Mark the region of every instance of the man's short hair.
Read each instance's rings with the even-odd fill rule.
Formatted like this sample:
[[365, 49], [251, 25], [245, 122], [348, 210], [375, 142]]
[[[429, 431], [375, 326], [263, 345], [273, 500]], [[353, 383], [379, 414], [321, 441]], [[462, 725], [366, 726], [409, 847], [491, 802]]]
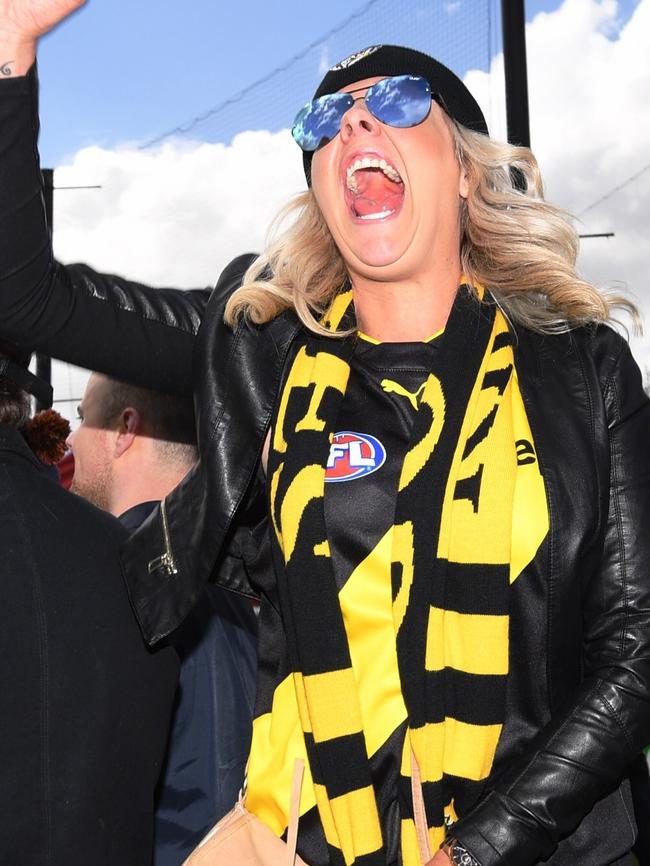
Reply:
[[110, 377], [104, 377], [107, 383], [100, 406], [100, 423], [109, 428], [127, 406], [136, 409], [140, 415], [144, 434], [157, 442], [161, 459], [172, 462], [194, 463], [198, 457], [193, 403], [191, 399], [164, 393], [132, 385]]

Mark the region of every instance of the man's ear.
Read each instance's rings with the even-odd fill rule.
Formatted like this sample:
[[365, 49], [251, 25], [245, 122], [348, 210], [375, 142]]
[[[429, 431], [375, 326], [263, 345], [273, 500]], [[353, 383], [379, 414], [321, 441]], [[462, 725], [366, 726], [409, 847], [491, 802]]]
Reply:
[[128, 407], [121, 411], [115, 437], [114, 450], [114, 458], [120, 458], [132, 445], [141, 428], [141, 419], [138, 410], [132, 407]]

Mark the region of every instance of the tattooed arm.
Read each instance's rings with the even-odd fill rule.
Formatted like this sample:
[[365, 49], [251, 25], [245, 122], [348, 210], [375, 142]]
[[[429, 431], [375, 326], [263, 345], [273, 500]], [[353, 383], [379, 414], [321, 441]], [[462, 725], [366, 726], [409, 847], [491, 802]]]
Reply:
[[0, 28], [0, 79], [25, 75], [34, 63], [36, 54], [36, 41], [22, 42], [18, 41], [9, 34], [5, 34]]
[[34, 62], [38, 39], [81, 6], [86, 0], [0, 0], [0, 76], [5, 78], [25, 75]]
[[[0, 307], [0, 328], [3, 336], [36, 351], [146, 387], [187, 395], [192, 393], [192, 360], [195, 341], [210, 290], [187, 291], [151, 288], [116, 275], [98, 273], [84, 265], [62, 265], [54, 260], [43, 207], [42, 184], [37, 147], [38, 120], [36, 75], [32, 65], [38, 36], [82, 3], [77, 0], [0, 0], [0, 93]], [[39, 20], [35, 14], [18, 19], [18, 13], [38, 6], [42, 13]]]

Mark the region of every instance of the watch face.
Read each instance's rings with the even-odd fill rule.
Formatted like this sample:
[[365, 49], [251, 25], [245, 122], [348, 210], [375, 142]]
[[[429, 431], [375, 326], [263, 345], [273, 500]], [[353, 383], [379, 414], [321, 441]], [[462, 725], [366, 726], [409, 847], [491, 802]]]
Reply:
[[452, 849], [452, 862], [457, 866], [478, 866], [477, 862], [462, 845], [455, 843]]
[[478, 862], [456, 838], [450, 837], [442, 847], [454, 866], [481, 866]]

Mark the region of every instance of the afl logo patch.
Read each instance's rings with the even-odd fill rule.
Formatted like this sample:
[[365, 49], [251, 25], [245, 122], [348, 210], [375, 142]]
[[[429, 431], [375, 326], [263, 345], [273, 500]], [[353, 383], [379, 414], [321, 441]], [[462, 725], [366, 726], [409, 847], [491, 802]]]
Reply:
[[378, 439], [368, 434], [363, 434], [350, 431], [344, 431], [334, 434], [326, 467], [325, 482], [337, 482], [348, 481], [368, 475], [378, 470], [384, 463], [386, 459], [386, 450]]

